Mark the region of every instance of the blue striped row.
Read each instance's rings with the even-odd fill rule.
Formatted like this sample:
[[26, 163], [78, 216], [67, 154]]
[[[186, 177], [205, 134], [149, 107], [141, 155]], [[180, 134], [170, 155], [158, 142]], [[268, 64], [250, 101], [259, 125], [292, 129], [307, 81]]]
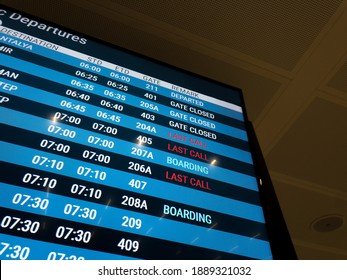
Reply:
[[[269, 242], [212, 229], [170, 220], [164, 218], [143, 214], [121, 209], [89, 202], [54, 194], [40, 192], [2, 183], [0, 183], [0, 189], [1, 205], [5, 207], [37, 214], [103, 227], [142, 235], [186, 244], [219, 251], [232, 253], [253, 258], [262, 259], [269, 258]], [[48, 208], [43, 210], [12, 203], [12, 198], [17, 193], [25, 194], [43, 199], [49, 199], [49, 204]], [[66, 204], [79, 205], [81, 209], [86, 208], [97, 210], [97, 216], [94, 220], [78, 217], [83, 214], [69, 215], [64, 214], [64, 208]], [[122, 226], [122, 216], [133, 217], [142, 221], [142, 225], [139, 229]]]

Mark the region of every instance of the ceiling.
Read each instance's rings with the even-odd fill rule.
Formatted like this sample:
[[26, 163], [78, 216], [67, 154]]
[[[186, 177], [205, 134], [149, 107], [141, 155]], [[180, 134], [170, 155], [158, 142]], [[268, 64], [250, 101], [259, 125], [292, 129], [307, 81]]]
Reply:
[[[347, 0], [314, 0], [310, 1], [292, 0], [242, 0], [169, 0], [165, 1], [107, 0], [67, 0], [63, 1], [43, 0], [0, 0], [4, 4], [123, 47], [179, 67], [243, 89], [248, 115], [254, 126], [299, 259], [347, 259], [347, 43]], [[329, 231], [341, 218], [343, 223], [338, 229]], [[329, 218], [313, 226], [313, 222], [325, 216]], [[334, 221], [330, 216], [337, 217]]]

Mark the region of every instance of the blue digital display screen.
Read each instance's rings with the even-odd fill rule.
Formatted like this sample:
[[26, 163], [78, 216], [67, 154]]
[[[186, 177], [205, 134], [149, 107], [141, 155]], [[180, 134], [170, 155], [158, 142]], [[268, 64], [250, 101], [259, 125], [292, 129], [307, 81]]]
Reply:
[[7, 8], [0, 8], [0, 209], [0, 259], [37, 259], [42, 260], [83, 259], [266, 259], [272, 258], [245, 122], [245, 111], [240, 90], [177, 69], [56, 26]]

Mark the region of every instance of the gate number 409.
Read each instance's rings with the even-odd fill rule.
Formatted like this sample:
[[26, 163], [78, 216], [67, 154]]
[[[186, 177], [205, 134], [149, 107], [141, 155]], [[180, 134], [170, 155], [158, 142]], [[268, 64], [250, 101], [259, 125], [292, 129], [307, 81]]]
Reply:
[[139, 241], [134, 241], [130, 239], [128, 239], [122, 238], [118, 244], [117, 246], [122, 250], [134, 252], [137, 252], [139, 249]]

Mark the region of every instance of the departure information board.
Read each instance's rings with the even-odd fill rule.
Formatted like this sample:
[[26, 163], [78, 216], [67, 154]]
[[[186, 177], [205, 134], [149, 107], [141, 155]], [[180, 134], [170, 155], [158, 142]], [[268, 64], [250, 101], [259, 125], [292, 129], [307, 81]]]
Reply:
[[80, 260], [85, 259], [266, 259], [272, 258], [245, 121], [246, 117], [240, 90], [174, 68], [19, 12], [2, 7], [0, 13], [0, 259]]

